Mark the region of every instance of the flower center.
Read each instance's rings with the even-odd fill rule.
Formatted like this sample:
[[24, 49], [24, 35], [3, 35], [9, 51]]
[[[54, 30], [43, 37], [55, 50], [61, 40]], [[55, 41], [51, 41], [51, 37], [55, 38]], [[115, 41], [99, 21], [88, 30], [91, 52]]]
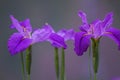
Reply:
[[23, 26], [20, 26], [23, 28], [24, 38], [31, 38], [31, 35], [29, 31]]
[[94, 34], [94, 25], [92, 24], [89, 25], [90, 27], [88, 31], [88, 34]]

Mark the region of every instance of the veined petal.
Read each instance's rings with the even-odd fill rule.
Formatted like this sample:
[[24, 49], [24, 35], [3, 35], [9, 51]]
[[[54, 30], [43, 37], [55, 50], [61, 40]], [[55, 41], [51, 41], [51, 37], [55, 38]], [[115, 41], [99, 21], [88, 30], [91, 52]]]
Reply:
[[108, 29], [104, 35], [107, 36], [116, 42], [119, 47], [120, 50], [120, 30], [112, 27]]
[[32, 40], [27, 38], [24, 38], [23, 35], [22, 35], [19, 33], [15, 33], [9, 38], [8, 45], [8, 49], [11, 55], [14, 55], [18, 53], [23, 51], [31, 45]]
[[40, 41], [44, 41], [48, 39], [50, 34], [52, 33], [48, 31], [47, 31], [44, 29], [39, 29], [35, 31], [34, 31], [32, 35], [33, 42], [31, 43], [35, 43]]
[[48, 41], [50, 41], [54, 47], [59, 47], [57, 48], [61, 47], [65, 48], [66, 50], [67, 46], [65, 43], [64, 38], [55, 33], [52, 33], [50, 36]]
[[91, 27], [93, 27], [93, 32], [94, 38], [98, 38], [102, 36], [104, 32], [104, 30], [101, 26], [101, 21], [100, 20], [96, 20], [92, 25], [91, 23]]
[[106, 29], [107, 28], [112, 24], [113, 20], [113, 13], [111, 12], [107, 14], [103, 21], [102, 26], [102, 27]]
[[65, 41], [70, 40], [74, 40], [74, 37], [75, 33], [73, 29], [65, 30], [67, 29], [63, 29], [59, 31], [58, 30], [57, 34], [64, 38]]
[[48, 30], [53, 33], [55, 32], [51, 25], [47, 23], [44, 23], [46, 24], [41, 27], [44, 28], [46, 30]]
[[80, 30], [83, 32], [88, 32], [89, 28], [90, 30], [90, 25], [88, 24], [84, 24], [80, 26]]
[[83, 24], [88, 24], [87, 20], [86, 15], [83, 11], [79, 11], [79, 14], [78, 14], [82, 19]]
[[51, 33], [55, 32], [54, 31], [50, 25], [46, 24], [40, 29], [37, 29], [37, 30], [33, 32], [32, 36], [33, 42], [31, 43], [39, 42], [40, 41], [44, 41], [48, 39]]
[[86, 53], [88, 46], [89, 48], [90, 42], [90, 40], [91, 36], [89, 35], [84, 35], [87, 34], [83, 32], [79, 32], [75, 34], [75, 46], [74, 50], [78, 56], [82, 56], [85, 51]]
[[30, 20], [28, 19], [25, 20], [20, 22], [20, 24], [23, 28], [24, 27], [25, 30], [29, 32], [32, 32], [32, 27], [30, 23]]
[[23, 33], [23, 30], [20, 24], [19, 25], [19, 21], [16, 19], [15, 19], [13, 15], [10, 15], [10, 18], [12, 22], [11, 28], [15, 28], [21, 33]]

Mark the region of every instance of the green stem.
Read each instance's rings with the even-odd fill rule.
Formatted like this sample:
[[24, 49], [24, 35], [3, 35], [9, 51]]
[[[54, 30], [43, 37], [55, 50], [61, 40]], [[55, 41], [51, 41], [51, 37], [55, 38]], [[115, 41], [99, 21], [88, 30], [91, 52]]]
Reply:
[[25, 75], [24, 62], [24, 56], [22, 51], [20, 54], [21, 58], [22, 70], [22, 72], [23, 80], [25, 80]]
[[94, 80], [97, 80], [97, 75], [99, 63], [99, 38], [98, 40], [92, 39], [92, 45], [93, 57], [93, 63], [94, 75]]
[[30, 75], [27, 75], [27, 80], [30, 80]]
[[97, 80], [97, 76], [95, 72], [94, 75], [94, 80]]
[[88, 64], [89, 62], [88, 66], [89, 64], [89, 72], [90, 80], [92, 80], [92, 76], [91, 69], [91, 46], [90, 44], [89, 50], [89, 54], [88, 61], [89, 59]]
[[61, 61], [61, 79], [59, 80], [65, 80], [65, 59], [64, 48], [62, 48], [62, 52]]
[[29, 46], [28, 50], [27, 48], [26, 57], [26, 68], [27, 76], [28, 80], [30, 80], [31, 67], [32, 56], [31, 52], [32, 54], [32, 46]]
[[58, 52], [58, 48], [54, 47], [56, 48], [53, 50], [55, 50], [54, 57], [55, 68], [56, 72], [57, 80], [59, 80], [59, 57]]

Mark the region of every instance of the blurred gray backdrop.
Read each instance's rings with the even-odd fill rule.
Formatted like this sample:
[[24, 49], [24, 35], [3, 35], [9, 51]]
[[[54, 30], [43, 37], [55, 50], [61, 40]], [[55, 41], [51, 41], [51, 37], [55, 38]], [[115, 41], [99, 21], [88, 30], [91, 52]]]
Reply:
[[[72, 28], [76, 30], [76, 31], [80, 31], [78, 29], [81, 23], [81, 19], [78, 15], [78, 10], [83, 10], [87, 15], [88, 21], [90, 22], [98, 18], [103, 19], [104, 17], [107, 13], [112, 11], [114, 14], [114, 21], [112, 25], [115, 27], [120, 29], [120, 0], [0, 0], [0, 80], [22, 80], [20, 60], [20, 58], [19, 54], [18, 54], [14, 56], [10, 56], [10, 55], [7, 48], [7, 43], [8, 39], [12, 33], [16, 32], [16, 30], [11, 30], [9, 27], [11, 23], [9, 16], [9, 15], [13, 15], [19, 20], [23, 20], [27, 18], [30, 18], [33, 29], [42, 27], [46, 22], [52, 25], [56, 32], [60, 29], [65, 28], [69, 29]], [[31, 80], [54, 80], [56, 79], [55, 75], [54, 64], [54, 56], [53, 51], [54, 53], [54, 48], [48, 42], [44, 42], [42, 43], [38, 43], [33, 45], [33, 59], [31, 75]], [[118, 51], [118, 48], [116, 44], [111, 39], [104, 37], [101, 39], [100, 48], [100, 63], [99, 67], [98, 80], [112, 80], [113, 78], [120, 77], [120, 51]], [[69, 47], [66, 51], [66, 76], [67, 80], [89, 80], [88, 63], [88, 55], [87, 51], [83, 56], [77, 56], [73, 50], [74, 46], [72, 41], [68, 41], [67, 43]]]

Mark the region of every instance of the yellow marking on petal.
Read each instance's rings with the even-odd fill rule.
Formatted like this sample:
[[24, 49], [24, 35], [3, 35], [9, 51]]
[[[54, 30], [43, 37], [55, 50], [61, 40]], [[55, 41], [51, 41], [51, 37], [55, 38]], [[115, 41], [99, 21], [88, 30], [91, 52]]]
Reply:
[[94, 25], [92, 24], [90, 24], [91, 32], [93, 35], [94, 31]]
[[31, 35], [24, 26], [20, 26], [23, 28], [23, 31], [25, 34], [24, 38], [31, 38]]
[[25, 27], [24, 26], [20, 26], [23, 28], [23, 32], [26, 32], [27, 31]]

